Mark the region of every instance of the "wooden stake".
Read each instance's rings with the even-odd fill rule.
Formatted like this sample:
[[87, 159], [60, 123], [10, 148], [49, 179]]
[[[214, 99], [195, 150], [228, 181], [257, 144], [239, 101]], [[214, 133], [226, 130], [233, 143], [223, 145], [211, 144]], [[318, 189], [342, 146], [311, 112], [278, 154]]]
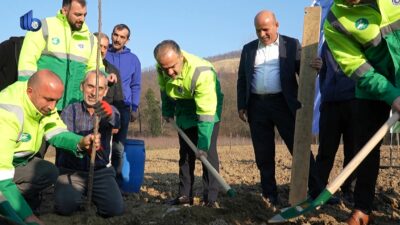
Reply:
[[315, 87], [316, 71], [308, 65], [317, 55], [318, 45], [320, 30], [321, 7], [306, 7], [305, 10], [303, 34], [300, 71], [299, 78], [299, 85], [298, 98], [302, 105], [302, 107], [297, 111], [296, 118], [294, 140], [293, 155], [291, 175], [291, 185], [289, 197], [289, 203], [293, 205], [307, 198], [307, 187], [309, 171], [309, 162], [312, 138], [312, 128], [313, 106]]
[[[90, 213], [92, 197], [93, 188], [94, 170], [95, 165], [96, 149], [94, 144], [93, 143], [92, 150], [90, 157], [90, 165], [88, 178], [87, 203], [87, 211]], [[99, 85], [99, 67], [100, 59], [100, 40], [98, 40], [97, 44], [98, 44], [97, 48], [96, 57], [96, 92], [95, 90], [96, 99], [98, 99]], [[98, 0], [98, 29], [99, 35], [101, 32], [101, 0]], [[94, 126], [94, 132], [93, 130], [94, 135], [98, 135], [99, 124], [99, 120], [100, 122], [99, 116], [95, 115]]]

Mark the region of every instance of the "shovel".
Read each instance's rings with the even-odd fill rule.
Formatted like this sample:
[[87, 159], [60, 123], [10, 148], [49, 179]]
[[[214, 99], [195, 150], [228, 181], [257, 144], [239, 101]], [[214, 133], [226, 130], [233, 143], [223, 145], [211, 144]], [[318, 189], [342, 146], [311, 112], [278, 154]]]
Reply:
[[326, 203], [330, 198], [339, 188], [344, 182], [359, 165], [367, 156], [385, 135], [393, 124], [399, 119], [399, 113], [395, 112], [374, 135], [354, 157], [350, 162], [336, 178], [331, 182], [327, 186], [315, 200], [311, 201], [309, 199], [294, 206], [281, 210], [281, 213], [274, 216], [267, 221], [270, 223], [281, 223], [304, 214], [307, 212], [317, 208]]
[[[200, 158], [201, 162], [205, 165], [208, 171], [209, 172], [216, 178], [218, 182], [223, 188], [226, 192], [229, 197], [233, 197], [236, 195], [236, 191], [229, 186], [216, 170], [209, 162], [206, 157], [202, 155]], [[197, 148], [185, 133], [179, 128], [175, 122], [176, 121], [172, 121], [172, 123], [173, 127], [177, 130], [180, 135], [190, 147], [197, 156], [198, 149]]]

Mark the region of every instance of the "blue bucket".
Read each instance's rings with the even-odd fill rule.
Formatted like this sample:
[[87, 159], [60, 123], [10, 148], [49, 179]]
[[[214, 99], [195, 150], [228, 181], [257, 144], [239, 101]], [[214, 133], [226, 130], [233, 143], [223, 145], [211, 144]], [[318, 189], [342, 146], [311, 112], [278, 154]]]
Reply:
[[123, 162], [122, 173], [122, 185], [121, 187], [124, 192], [133, 192], [138, 193], [143, 182], [144, 177], [145, 157], [145, 146], [143, 140], [131, 139], [127, 139], [124, 146]]

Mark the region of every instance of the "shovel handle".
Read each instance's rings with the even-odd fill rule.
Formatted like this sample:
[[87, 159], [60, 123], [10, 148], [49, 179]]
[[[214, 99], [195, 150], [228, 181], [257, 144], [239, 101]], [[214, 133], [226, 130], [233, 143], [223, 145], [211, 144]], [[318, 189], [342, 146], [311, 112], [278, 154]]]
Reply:
[[394, 112], [378, 131], [374, 134], [371, 138], [364, 146], [354, 157], [338, 176], [330, 183], [328, 185], [326, 188], [331, 194], [335, 193], [344, 182], [350, 175], [359, 165], [367, 156], [373, 149], [383, 138], [394, 123], [399, 120], [399, 112]]
[[[206, 157], [202, 155], [200, 158], [201, 162], [204, 164], [208, 171], [209, 172], [216, 178], [218, 182], [230, 197], [234, 197], [236, 194], [235, 190], [230, 187], [220, 175], [216, 170], [209, 162]], [[197, 148], [189, 138], [177, 125], [175, 121], [172, 121], [172, 123], [173, 127], [177, 130], [179, 134], [185, 141], [193, 151], [197, 156], [197, 154], [199, 150]]]

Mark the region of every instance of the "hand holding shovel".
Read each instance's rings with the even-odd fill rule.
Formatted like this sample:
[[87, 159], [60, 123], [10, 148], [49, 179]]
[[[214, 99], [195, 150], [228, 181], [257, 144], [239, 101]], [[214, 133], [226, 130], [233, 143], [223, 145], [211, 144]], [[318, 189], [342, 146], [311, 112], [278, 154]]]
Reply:
[[179, 134], [186, 142], [194, 152], [198, 158], [199, 158], [206, 167], [209, 172], [216, 178], [218, 182], [223, 188], [226, 192], [228, 196], [233, 197], [236, 195], [236, 191], [230, 187], [215, 169], [209, 162], [206, 157], [207, 157], [207, 155], [204, 151], [205, 155], [199, 152], [203, 152], [197, 149], [197, 148], [189, 138], [177, 125], [173, 120], [168, 121], [171, 122], [173, 126], [178, 132]]

